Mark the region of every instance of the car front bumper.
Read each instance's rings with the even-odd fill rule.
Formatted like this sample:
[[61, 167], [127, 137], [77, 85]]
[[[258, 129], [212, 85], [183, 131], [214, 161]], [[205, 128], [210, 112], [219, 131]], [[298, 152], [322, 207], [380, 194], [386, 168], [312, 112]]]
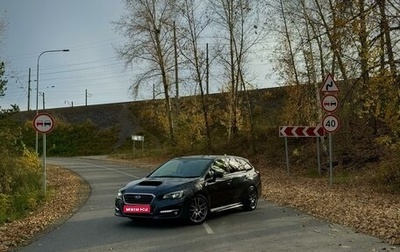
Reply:
[[146, 213], [130, 213], [124, 212], [124, 206], [137, 207], [142, 206], [138, 204], [126, 204], [122, 199], [116, 198], [115, 203], [115, 216], [132, 218], [157, 219], [170, 219], [181, 218], [185, 217], [187, 214], [186, 208], [187, 209], [186, 197], [179, 199], [171, 199], [159, 200], [155, 199], [150, 205], [150, 212]]

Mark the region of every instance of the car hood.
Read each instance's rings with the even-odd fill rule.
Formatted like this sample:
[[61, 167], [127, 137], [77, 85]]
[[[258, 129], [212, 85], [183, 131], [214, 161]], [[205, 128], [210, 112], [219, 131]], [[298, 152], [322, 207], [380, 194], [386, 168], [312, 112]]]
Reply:
[[130, 182], [125, 187], [121, 189], [125, 193], [149, 193], [157, 195], [183, 189], [192, 186], [195, 182], [199, 180], [199, 178], [146, 178], [148, 177]]

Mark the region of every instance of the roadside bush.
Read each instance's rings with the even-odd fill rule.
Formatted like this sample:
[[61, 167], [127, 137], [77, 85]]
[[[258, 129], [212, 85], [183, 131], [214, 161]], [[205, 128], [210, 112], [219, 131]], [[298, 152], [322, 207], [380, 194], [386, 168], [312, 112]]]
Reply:
[[381, 164], [377, 173], [377, 182], [382, 185], [391, 193], [400, 193], [400, 157], [396, 157], [391, 161], [387, 161]]
[[5, 220], [7, 220], [8, 209], [10, 209], [10, 205], [11, 195], [7, 195], [3, 193], [0, 193], [0, 224], [4, 223]]
[[2, 114], [0, 121], [0, 182], [0, 224], [13, 220], [25, 215], [29, 211], [35, 209], [42, 198], [41, 185], [41, 166], [36, 154], [28, 150], [22, 140], [22, 127], [17, 123], [10, 120], [9, 116]]
[[27, 212], [35, 209], [42, 199], [41, 184], [41, 166], [36, 154], [33, 153], [25, 149], [20, 157], [5, 156], [4, 153], [0, 153], [2, 160], [0, 164], [0, 224], [13, 220], [25, 215]]

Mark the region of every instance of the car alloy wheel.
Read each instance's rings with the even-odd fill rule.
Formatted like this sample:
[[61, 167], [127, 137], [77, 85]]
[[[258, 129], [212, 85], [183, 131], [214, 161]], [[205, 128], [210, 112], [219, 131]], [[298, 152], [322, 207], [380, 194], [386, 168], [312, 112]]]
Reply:
[[193, 224], [200, 224], [204, 222], [208, 214], [208, 206], [207, 201], [204, 197], [200, 195], [196, 195], [191, 201], [189, 208], [189, 221]]
[[254, 186], [250, 186], [248, 190], [247, 195], [246, 201], [244, 204], [244, 206], [245, 210], [250, 211], [255, 210], [257, 206], [258, 202], [258, 195], [257, 190]]

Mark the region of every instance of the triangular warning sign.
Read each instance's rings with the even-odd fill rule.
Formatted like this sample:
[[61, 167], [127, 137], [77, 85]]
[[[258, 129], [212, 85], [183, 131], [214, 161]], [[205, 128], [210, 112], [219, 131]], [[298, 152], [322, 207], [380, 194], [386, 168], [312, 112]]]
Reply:
[[328, 75], [325, 80], [323, 85], [320, 90], [322, 92], [338, 92], [340, 91], [333, 78], [331, 74], [328, 74]]

